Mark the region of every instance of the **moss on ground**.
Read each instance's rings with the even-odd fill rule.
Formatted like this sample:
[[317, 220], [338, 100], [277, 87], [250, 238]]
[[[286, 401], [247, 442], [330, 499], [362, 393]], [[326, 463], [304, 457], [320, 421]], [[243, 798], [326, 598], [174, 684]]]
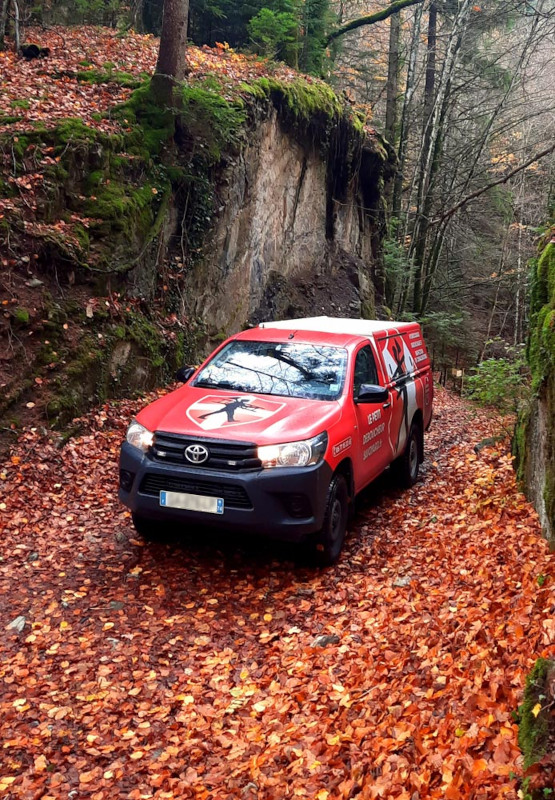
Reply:
[[135, 90], [127, 102], [115, 110], [111, 115], [129, 127], [126, 136], [126, 146], [127, 152], [141, 158], [146, 162], [151, 158], [162, 156], [164, 151], [172, 142], [175, 129], [175, 114], [171, 108], [160, 106], [152, 90], [148, 81]]
[[128, 88], [138, 88], [148, 77], [146, 73], [139, 77], [128, 73], [109, 69], [104, 71], [96, 69], [87, 69], [78, 72], [76, 77], [79, 82], [91, 84], [102, 84], [113, 83]]
[[24, 326], [28, 325], [30, 320], [30, 316], [29, 312], [26, 308], [20, 307], [16, 307], [12, 313], [13, 319], [16, 324], [20, 326]]
[[[33, 231], [49, 262], [59, 263], [61, 273], [79, 267], [85, 270], [92, 268], [95, 273], [124, 273], [136, 263], [137, 255], [159, 234], [161, 227], [161, 210], [166, 209], [172, 192], [171, 182], [166, 176], [162, 165], [155, 163], [143, 141], [142, 155], [129, 153], [127, 136], [122, 133], [108, 134], [89, 127], [79, 120], [66, 118], [47, 131], [38, 126], [17, 137], [12, 148], [16, 175], [21, 175], [31, 170], [38, 153], [45, 150], [51, 154], [52, 163], [46, 167], [40, 204], [40, 224]], [[140, 139], [141, 126], [134, 126], [131, 138]], [[56, 224], [61, 219], [64, 225]]]

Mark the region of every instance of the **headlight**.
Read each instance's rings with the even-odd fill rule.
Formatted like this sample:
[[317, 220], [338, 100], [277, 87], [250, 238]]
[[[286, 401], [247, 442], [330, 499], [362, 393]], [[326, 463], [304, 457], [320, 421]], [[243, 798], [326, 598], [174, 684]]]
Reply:
[[144, 453], [146, 453], [153, 442], [154, 434], [134, 419], [127, 430], [126, 438], [127, 442], [140, 450]]
[[261, 461], [264, 468], [277, 467], [302, 467], [316, 464], [322, 459], [327, 447], [327, 433], [325, 432], [308, 440], [258, 447], [257, 451], [258, 457]]

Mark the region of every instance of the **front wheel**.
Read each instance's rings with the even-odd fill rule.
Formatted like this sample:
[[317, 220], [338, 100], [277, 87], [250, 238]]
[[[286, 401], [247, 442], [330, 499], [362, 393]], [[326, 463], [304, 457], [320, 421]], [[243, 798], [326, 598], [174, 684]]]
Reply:
[[349, 496], [345, 478], [340, 474], [336, 474], [331, 479], [327, 495], [323, 526], [316, 536], [315, 549], [315, 562], [321, 566], [327, 566], [336, 562], [339, 557], [345, 538], [346, 533], [349, 507]]
[[419, 471], [422, 433], [419, 425], [414, 422], [411, 426], [404, 451], [392, 464], [392, 468], [394, 472], [397, 482], [404, 488], [409, 488], [417, 482]]
[[149, 519], [135, 513], [132, 513], [132, 519], [133, 525], [137, 533], [146, 541], [154, 541], [161, 536], [161, 524]]

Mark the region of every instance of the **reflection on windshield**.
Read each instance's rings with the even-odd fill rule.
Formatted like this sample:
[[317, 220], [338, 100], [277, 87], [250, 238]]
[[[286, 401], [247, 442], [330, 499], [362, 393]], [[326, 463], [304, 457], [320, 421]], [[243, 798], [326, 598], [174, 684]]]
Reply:
[[232, 341], [217, 354], [199, 374], [193, 385], [238, 391], [323, 400], [333, 400], [341, 394], [344, 380], [347, 356], [346, 349], [293, 342], [282, 343], [241, 341]]

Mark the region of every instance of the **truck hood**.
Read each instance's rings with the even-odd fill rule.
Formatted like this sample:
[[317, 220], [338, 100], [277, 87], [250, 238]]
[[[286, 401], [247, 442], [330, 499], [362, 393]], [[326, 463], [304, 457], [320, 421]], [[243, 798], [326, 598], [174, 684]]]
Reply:
[[161, 431], [191, 436], [253, 442], [259, 444], [270, 444], [304, 439], [318, 434], [340, 420], [342, 407], [338, 401], [325, 401], [234, 392], [184, 386], [149, 405], [138, 414], [137, 420], [151, 431]]

